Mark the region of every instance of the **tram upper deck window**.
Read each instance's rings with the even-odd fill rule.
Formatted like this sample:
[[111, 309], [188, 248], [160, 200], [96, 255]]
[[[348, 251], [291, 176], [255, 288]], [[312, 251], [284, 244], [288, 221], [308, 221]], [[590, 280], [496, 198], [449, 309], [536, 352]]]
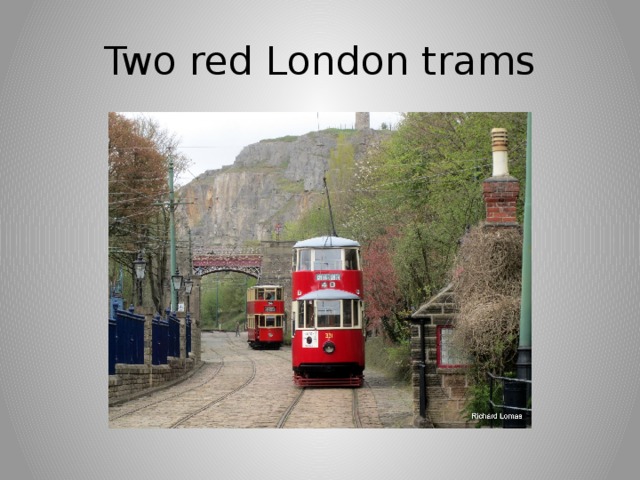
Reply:
[[358, 250], [356, 249], [350, 248], [345, 250], [345, 270], [359, 270], [358, 259]]
[[303, 249], [299, 251], [298, 260], [298, 266], [297, 270], [302, 271], [311, 270], [311, 254], [312, 250], [308, 249]]
[[314, 264], [314, 270], [342, 270], [342, 249], [317, 249], [313, 252], [315, 253]]

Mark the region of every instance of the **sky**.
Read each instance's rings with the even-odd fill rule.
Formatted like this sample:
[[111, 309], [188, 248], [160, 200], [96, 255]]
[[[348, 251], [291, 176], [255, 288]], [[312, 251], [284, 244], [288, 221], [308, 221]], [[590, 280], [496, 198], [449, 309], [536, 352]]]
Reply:
[[[155, 119], [160, 126], [179, 140], [179, 152], [190, 158], [191, 164], [187, 172], [183, 173], [176, 181], [177, 185], [184, 185], [206, 171], [217, 169], [233, 163], [243, 147], [266, 139], [282, 137], [288, 135], [300, 135], [329, 128], [354, 128], [356, 112], [178, 112], [121, 112], [130, 118], [142, 115]], [[401, 120], [400, 112], [370, 112], [370, 124], [373, 129], [379, 129], [383, 122], [392, 128]]]

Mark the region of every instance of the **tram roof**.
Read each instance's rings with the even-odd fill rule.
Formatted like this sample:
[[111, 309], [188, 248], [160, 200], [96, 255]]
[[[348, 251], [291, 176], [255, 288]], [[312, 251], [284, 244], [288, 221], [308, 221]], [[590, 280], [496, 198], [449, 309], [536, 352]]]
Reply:
[[343, 290], [335, 289], [320, 289], [322, 290], [313, 291], [298, 297], [298, 300], [337, 300], [344, 299], [348, 300], [350, 299], [359, 300], [360, 297], [352, 293]]
[[292, 248], [330, 248], [353, 247], [358, 247], [361, 245], [356, 241], [342, 237], [332, 236], [321, 236], [299, 241]]

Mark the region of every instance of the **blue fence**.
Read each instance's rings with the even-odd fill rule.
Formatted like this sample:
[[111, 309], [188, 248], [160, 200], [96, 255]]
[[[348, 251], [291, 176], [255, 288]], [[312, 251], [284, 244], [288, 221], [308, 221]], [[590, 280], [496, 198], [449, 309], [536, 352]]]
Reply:
[[178, 318], [174, 313], [167, 312], [169, 327], [169, 339], [168, 356], [175, 357], [180, 357], [180, 322]]
[[159, 365], [167, 363], [168, 341], [168, 331], [169, 327], [168, 320], [165, 319], [156, 314], [152, 321], [152, 365]]
[[117, 323], [115, 318], [109, 318], [109, 371], [109, 375], [115, 375], [116, 353], [116, 329]]
[[115, 313], [116, 327], [116, 363], [139, 364], [144, 364], [144, 316], [133, 313], [134, 309], [131, 306], [128, 311], [118, 309]]
[[[109, 374], [114, 376], [116, 363], [137, 364], [144, 364], [144, 327], [145, 321], [144, 316], [133, 313], [133, 305], [128, 311], [114, 307], [114, 318], [109, 318]], [[151, 360], [153, 365], [160, 365], [167, 364], [167, 357], [180, 357], [180, 320], [175, 313], [171, 313], [167, 308], [165, 319], [158, 314], [152, 318], [151, 333]], [[191, 350], [191, 320], [188, 314], [185, 320], [186, 332], [186, 352], [187, 358]]]

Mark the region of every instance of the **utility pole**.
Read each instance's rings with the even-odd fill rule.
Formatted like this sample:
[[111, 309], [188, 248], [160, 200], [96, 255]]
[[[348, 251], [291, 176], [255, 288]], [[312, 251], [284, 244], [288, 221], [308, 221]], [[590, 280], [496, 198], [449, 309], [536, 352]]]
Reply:
[[192, 229], [188, 228], [188, 252], [189, 270], [188, 274], [189, 276], [192, 274], [193, 270], [193, 264], [192, 243], [192, 239], [191, 230]]
[[[169, 162], [168, 166], [169, 170], [168, 174], [169, 194], [170, 233], [170, 276], [176, 272], [177, 261], [176, 260], [176, 250], [175, 227], [175, 214], [174, 191], [173, 181], [174, 179], [174, 167], [173, 158], [169, 155]], [[171, 312], [177, 312], [177, 291], [174, 289], [173, 282], [170, 281], [171, 297]]]
[[[193, 202], [175, 202], [174, 191], [174, 164], [172, 156], [168, 155], [168, 176], [169, 198], [168, 206], [170, 223], [169, 227], [170, 245], [170, 263], [169, 282], [171, 301], [170, 309], [173, 313], [177, 311], [178, 292], [174, 288], [171, 277], [177, 273], [176, 241], [175, 224], [175, 207], [180, 204], [185, 205]], [[164, 208], [168, 205], [163, 202], [161, 203], [156, 203]], [[190, 270], [192, 270], [191, 257], [190, 252]]]

